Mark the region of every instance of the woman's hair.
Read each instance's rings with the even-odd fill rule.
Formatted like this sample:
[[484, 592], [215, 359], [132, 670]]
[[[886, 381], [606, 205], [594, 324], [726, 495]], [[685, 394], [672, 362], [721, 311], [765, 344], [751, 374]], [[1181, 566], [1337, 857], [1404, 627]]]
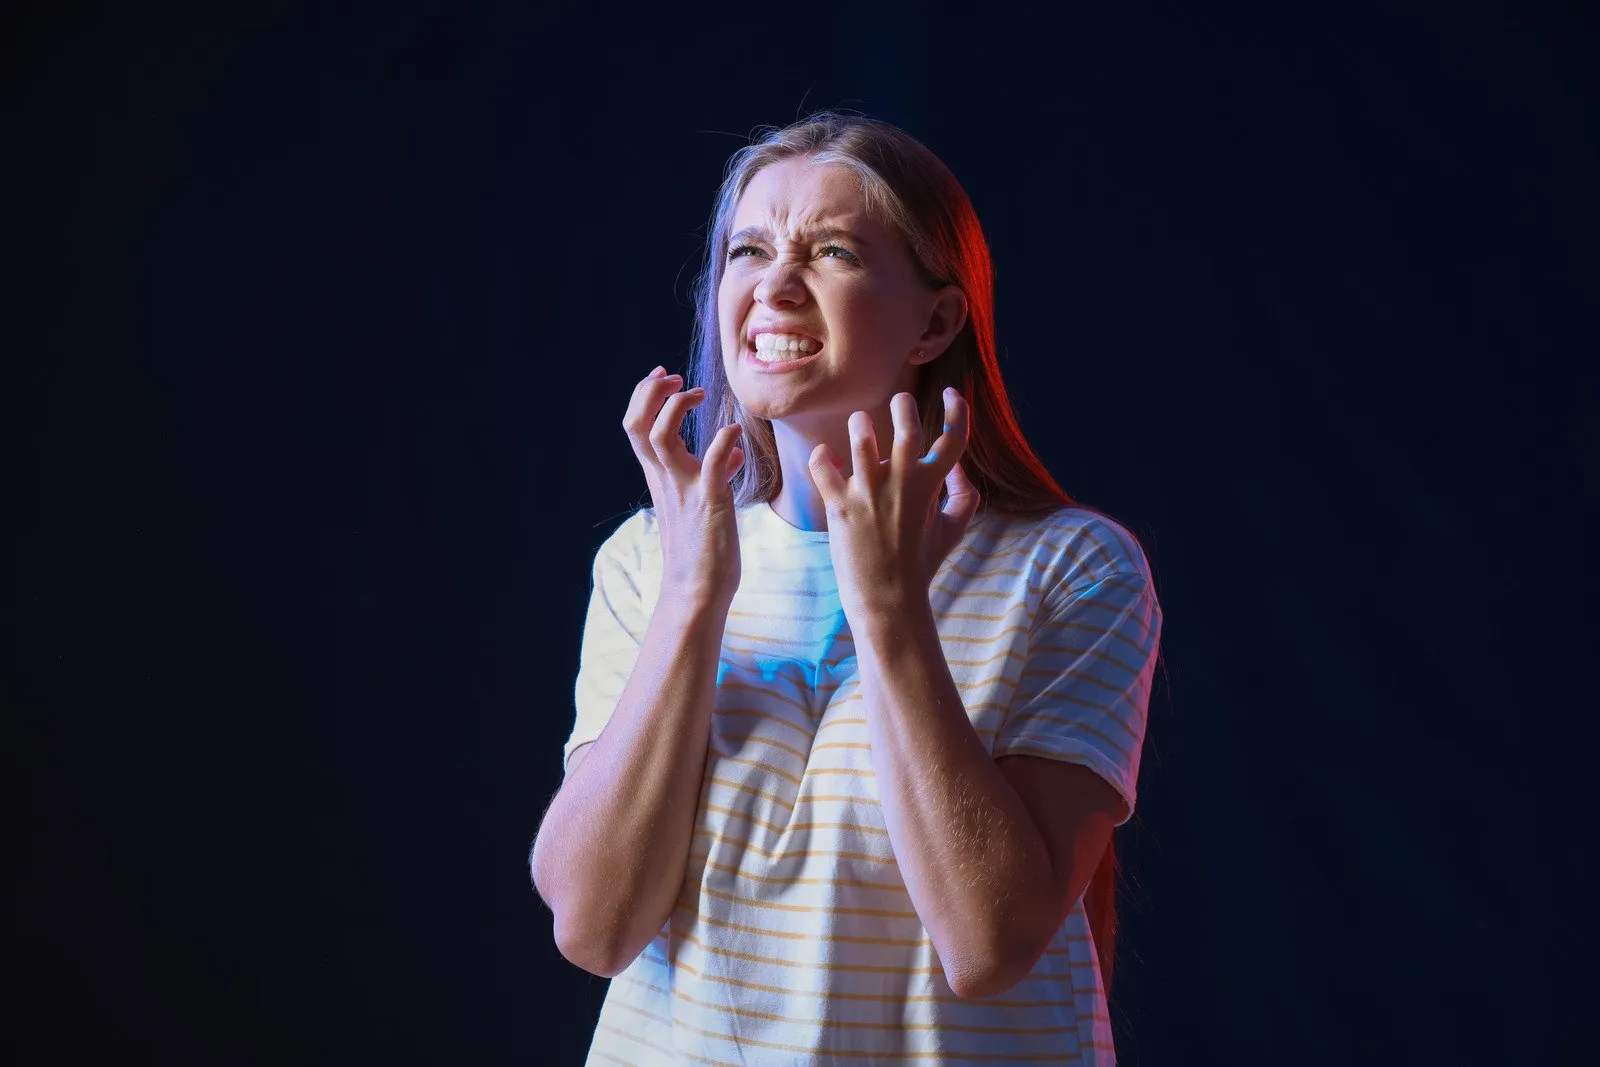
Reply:
[[[732, 391], [723, 366], [718, 315], [718, 292], [726, 264], [725, 250], [734, 210], [755, 173], [770, 164], [795, 157], [850, 167], [859, 176], [865, 204], [876, 220], [899, 234], [930, 291], [954, 284], [967, 296], [967, 320], [946, 351], [920, 367], [915, 390], [925, 441], [933, 441], [943, 427], [942, 389], [953, 385], [971, 406], [970, 437], [961, 461], [986, 510], [1039, 517], [1067, 506], [1085, 508], [1057, 484], [1022, 434], [1000, 374], [994, 332], [993, 272], [988, 246], [970, 199], [948, 167], [924, 145], [894, 125], [857, 115], [825, 110], [783, 128], [767, 127], [731, 157], [716, 199], [708, 236], [705, 265], [695, 284], [696, 317], [688, 377], [706, 392], [706, 400], [691, 412], [689, 426], [695, 454], [702, 455], [719, 428], [740, 422], [746, 460], [733, 485], [737, 506], [773, 500], [782, 484], [772, 423], [745, 410]], [[1114, 845], [1109, 845], [1084, 897], [1108, 994], [1114, 965], [1116, 857]]]

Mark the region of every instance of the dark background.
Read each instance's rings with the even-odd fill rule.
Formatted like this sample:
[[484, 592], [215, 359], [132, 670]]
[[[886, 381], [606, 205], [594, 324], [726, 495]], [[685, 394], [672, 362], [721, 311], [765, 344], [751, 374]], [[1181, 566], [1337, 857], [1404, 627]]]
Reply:
[[645, 491], [618, 424], [632, 383], [657, 363], [683, 367], [699, 244], [724, 161], [754, 128], [825, 106], [851, 107], [903, 125], [947, 160], [973, 196], [996, 257], [1000, 346], [1026, 431], [1069, 491], [1119, 517], [1145, 541], [1166, 615], [1166, 668], [1152, 708], [1137, 817], [1120, 836], [1129, 870], [1113, 1015], [1125, 1064], [1554, 1063], [1592, 1055], [1593, 959], [1577, 922], [1591, 902], [1590, 614], [1599, 174], [1593, 8], [1500, 4], [1063, 9], [1049, 18], [899, 4], [641, 10], [451, 3], [10, 7], [3, 57], [7, 389], [21, 474], [13, 480], [11, 752], [26, 805], [14, 902], [14, 1062], [579, 1064], [605, 985], [563, 962], [526, 873], [526, 852], [559, 772], [593, 550]]

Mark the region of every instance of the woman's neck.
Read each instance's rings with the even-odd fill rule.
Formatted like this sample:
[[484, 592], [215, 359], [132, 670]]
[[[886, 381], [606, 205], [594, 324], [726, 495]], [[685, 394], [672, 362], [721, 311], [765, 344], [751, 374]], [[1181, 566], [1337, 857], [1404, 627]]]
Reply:
[[[850, 477], [854, 463], [846, 416], [819, 420], [774, 420], [772, 425], [782, 477], [781, 488], [771, 503], [775, 512], [793, 527], [809, 531], [827, 530], [826, 510], [809, 470], [811, 454], [818, 444], [827, 444], [835, 458], [843, 461], [842, 475]], [[886, 402], [872, 413], [880, 458], [886, 458], [893, 442], [894, 432], [889, 406]]]

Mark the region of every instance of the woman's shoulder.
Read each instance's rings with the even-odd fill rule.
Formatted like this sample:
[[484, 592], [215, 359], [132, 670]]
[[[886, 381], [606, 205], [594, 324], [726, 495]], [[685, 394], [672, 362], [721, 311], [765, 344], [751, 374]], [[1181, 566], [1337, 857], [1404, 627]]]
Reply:
[[[604, 545], [616, 548], [634, 548], [647, 545], [659, 545], [660, 532], [656, 512], [652, 506], [639, 506], [630, 513], [626, 514], [603, 541]], [[736, 508], [736, 519], [742, 534], [748, 528], [765, 529], [755, 520], [767, 518], [771, 509], [765, 504], [750, 504]]]
[[1150, 563], [1141, 541], [1127, 525], [1097, 509], [1076, 503], [1035, 514], [992, 512], [983, 515], [975, 545], [982, 555], [1000, 557], [1026, 555], [1036, 566], [1058, 572], [1063, 580], [1086, 578], [1097, 580], [1115, 576], [1151, 578]]
[[[599, 551], [608, 555], [636, 559], [660, 555], [660, 530], [656, 513], [652, 506], [640, 506], [625, 515], [601, 542]], [[770, 521], [770, 509], [766, 504], [742, 505], [735, 513], [741, 536], [758, 536], [769, 532], [773, 525]]]
[[646, 556], [659, 551], [659, 532], [654, 511], [652, 507], [639, 507], [624, 516], [599, 545], [597, 552], [600, 556], [612, 558], [620, 562], [636, 564]]

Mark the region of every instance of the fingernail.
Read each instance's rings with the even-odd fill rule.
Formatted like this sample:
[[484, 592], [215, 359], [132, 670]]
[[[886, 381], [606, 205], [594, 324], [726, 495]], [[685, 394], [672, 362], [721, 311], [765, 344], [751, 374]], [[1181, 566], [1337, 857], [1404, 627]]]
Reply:
[[659, 365], [650, 372], [652, 376], [658, 376], [664, 374], [665, 370], [664, 366], [659, 366]]

